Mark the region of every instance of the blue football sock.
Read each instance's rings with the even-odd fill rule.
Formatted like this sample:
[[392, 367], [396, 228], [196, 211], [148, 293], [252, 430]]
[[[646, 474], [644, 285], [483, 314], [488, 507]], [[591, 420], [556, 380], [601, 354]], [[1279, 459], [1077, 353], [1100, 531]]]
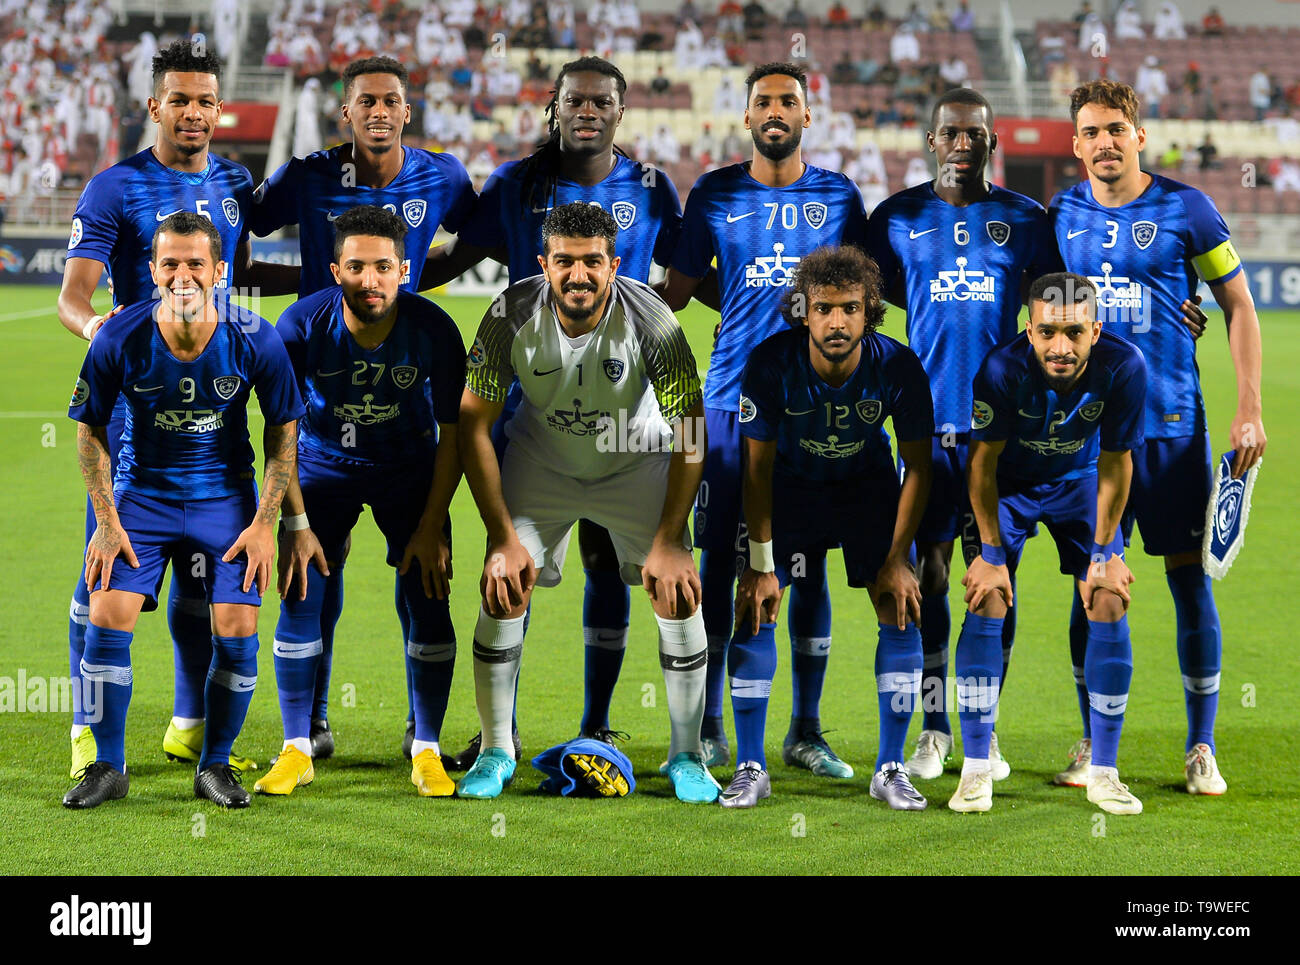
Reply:
[[1190, 564], [1167, 572], [1166, 577], [1173, 597], [1176, 615], [1178, 658], [1184, 686], [1188, 730], [1185, 750], [1189, 751], [1196, 743], [1206, 743], [1214, 753], [1214, 726], [1217, 712], [1222, 652], [1220, 621], [1211, 588], [1210, 579], [1199, 564]]
[[422, 579], [418, 569], [413, 567], [405, 576], [399, 578], [401, 598], [410, 617], [410, 636], [406, 641], [405, 660], [408, 678], [412, 683], [412, 697], [416, 740], [435, 742], [439, 740], [451, 689], [456, 649], [455, 633], [446, 602], [424, 596]]
[[584, 653], [584, 711], [579, 731], [589, 734], [609, 726], [609, 711], [614, 690], [618, 680], [625, 652], [630, 609], [630, 591], [616, 570], [586, 569], [583, 615]]
[[197, 769], [201, 771], [213, 765], [228, 763], [232, 744], [242, 727], [252, 698], [257, 678], [258, 635], [244, 637], [212, 636], [213, 654], [205, 695], [208, 713], [202, 755]]
[[85, 687], [80, 675], [80, 667], [85, 647], [85, 636], [89, 619], [88, 593], [86, 590], [84, 578], [80, 578], [70, 604], [69, 615], [69, 662], [70, 680], [74, 683], [73, 706], [73, 724], [79, 726], [87, 724], [84, 708], [84, 702], [81, 698]]
[[1072, 670], [1075, 682], [1078, 702], [1083, 724], [1083, 736], [1091, 739], [1091, 712], [1085, 673], [1085, 663], [1088, 641], [1088, 630], [1089, 622], [1082, 601], [1077, 592], [1074, 593], [1069, 628], [1069, 639]]
[[[403, 585], [403, 578], [394, 570], [394, 598], [395, 606], [402, 629], [403, 652], [406, 653], [407, 644], [412, 638], [412, 623], [414, 618]], [[404, 659], [407, 702], [408, 706], [407, 723], [415, 720], [414, 706], [415, 702], [415, 686], [409, 654]], [[414, 568], [408, 571], [408, 575], [414, 571], [418, 577], [418, 570]], [[418, 592], [423, 593], [422, 587]]]
[[813, 554], [806, 560], [807, 574], [791, 580], [787, 615], [792, 655], [792, 717], [819, 717], [821, 696], [828, 667], [831, 638], [832, 612], [826, 573], [826, 559], [824, 554]]
[[207, 673], [212, 657], [210, 611], [204, 586], [180, 568], [191, 564], [182, 559], [173, 561], [167, 608], [168, 623], [173, 642], [174, 666], [174, 691], [173, 716], [194, 719], [205, 718], [204, 691]]
[[273, 643], [273, 662], [285, 740], [309, 737], [318, 667], [323, 650], [320, 621], [320, 611], [328, 580], [309, 564], [307, 571], [307, 594], [305, 600], [298, 600], [296, 590], [281, 605]]
[[126, 718], [132, 692], [133, 678], [130, 657], [131, 632], [107, 629], [88, 622], [85, 635], [85, 648], [80, 669], [85, 688], [83, 695], [87, 722], [95, 738], [97, 750], [97, 761], [109, 764], [120, 772], [125, 772], [125, 755], [124, 742]]
[[[727, 645], [732, 632], [734, 583], [736, 578], [734, 554], [701, 549], [699, 570], [702, 589], [702, 609], [708, 643], [704, 727], [702, 736], [716, 739], [721, 736], [724, 694], [727, 672]], [[709, 733], [709, 728], [716, 728], [716, 733]]]
[[731, 698], [736, 730], [736, 762], [753, 761], [766, 768], [764, 745], [767, 709], [777, 661], [775, 634], [775, 623], [761, 624], [757, 635], [749, 635], [746, 629], [733, 637], [728, 648], [728, 664]]
[[993, 731], [1000, 680], [1003, 619], [987, 618], [969, 612], [965, 618], [958, 642], [955, 663], [957, 707], [963, 742], [963, 752], [966, 759], [985, 760], [989, 757], [990, 736]]
[[879, 624], [879, 635], [875, 658], [875, 666], [880, 724], [879, 745], [875, 767], [878, 771], [884, 764], [892, 762], [902, 763], [904, 759], [904, 745], [911, 718], [920, 692], [924, 659], [919, 628], [910, 621], [903, 631], [891, 624]]
[[1085, 665], [1085, 674], [1091, 702], [1092, 766], [1116, 767], [1117, 755], [1133, 669], [1131, 644], [1127, 620], [1125, 616], [1115, 623], [1088, 621], [1088, 646]]
[[922, 691], [923, 729], [951, 733], [946, 704], [946, 689], [951, 621], [947, 591], [921, 597], [921, 635], [923, 654]]
[[311, 718], [328, 720], [328, 694], [332, 671], [332, 657], [336, 627], [342, 612], [344, 598], [343, 563], [330, 567], [331, 573], [325, 580], [319, 619], [322, 650], [317, 666]]

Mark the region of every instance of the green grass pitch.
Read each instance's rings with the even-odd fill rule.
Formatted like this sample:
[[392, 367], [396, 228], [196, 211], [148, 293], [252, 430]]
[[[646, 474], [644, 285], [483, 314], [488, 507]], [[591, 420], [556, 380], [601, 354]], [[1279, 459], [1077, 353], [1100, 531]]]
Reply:
[[[1267, 452], [1245, 549], [1227, 580], [1216, 587], [1225, 640], [1217, 751], [1230, 791], [1220, 799], [1192, 799], [1182, 791], [1183, 699], [1175, 653], [1172, 605], [1159, 561], [1135, 552], [1131, 622], [1136, 668], [1121, 754], [1121, 773], [1146, 804], [1140, 818], [1105, 817], [1078, 791], [1048, 785], [1080, 729], [1065, 637], [1071, 593], [1047, 536], [1030, 543], [1019, 579], [1019, 633], [998, 730], [1013, 774], [996, 788], [994, 811], [984, 816], [956, 816], [944, 806], [957, 783], [956, 769], [920, 786], [932, 805], [921, 814], [894, 813], [866, 796], [878, 728], [872, 665], [876, 631], [864, 591], [847, 591], [837, 553], [831, 561], [835, 640], [822, 715], [833, 745], [859, 772], [848, 783], [822, 780], [780, 764], [779, 746], [789, 712], [789, 655], [784, 630], [768, 729], [774, 797], [747, 813], [680, 805], [656, 769], [667, 749], [668, 723], [651, 609], [635, 590], [629, 648], [611, 719], [633, 737], [626, 746], [640, 782], [636, 795], [619, 801], [556, 800], [535, 794], [539, 775], [523, 763], [515, 784], [494, 802], [418, 799], [398, 749], [405, 716], [401, 643], [378, 532], [366, 516], [355, 532], [334, 664], [330, 706], [338, 753], [318, 768], [315, 784], [285, 799], [256, 798], [249, 810], [227, 813], [191, 797], [191, 770], [164, 761], [159, 744], [171, 709], [171, 648], [162, 614], [142, 616], [134, 641], [135, 690], [126, 739], [132, 783], [129, 798], [86, 814], [64, 811], [59, 802], [68, 782], [68, 716], [59, 712], [0, 712], [1, 874], [675, 873], [1189, 875], [1293, 874], [1300, 870], [1300, 774], [1292, 754], [1300, 694], [1300, 657], [1294, 647], [1293, 516], [1299, 463], [1295, 414], [1300, 411], [1300, 312], [1264, 316]], [[66, 612], [80, 550], [84, 499], [66, 404], [85, 347], [55, 320], [53, 288], [0, 287], [0, 444], [4, 551], [0, 559], [0, 677], [50, 678], [67, 675]], [[573, 553], [563, 585], [537, 593], [522, 671], [519, 712], [527, 757], [576, 733], [582, 702], [581, 571]], [[475, 617], [482, 527], [464, 484], [452, 506], [458, 555], [452, 607], [461, 647], [443, 741], [455, 750], [477, 729], [469, 646]], [[1236, 391], [1220, 316], [1214, 316], [1199, 356], [1216, 450], [1225, 448]], [[270, 648], [262, 646], [259, 689], [236, 747], [264, 763], [281, 745]], [[695, 306], [681, 315], [703, 366], [714, 320]], [[486, 300], [443, 298], [469, 342]], [[270, 641], [277, 610], [270, 600], [262, 612], [261, 640]], [[958, 564], [953, 597], [954, 644], [962, 610]], [[884, 331], [901, 338], [903, 316], [892, 312]], [[287, 302], [277, 298], [260, 306], [273, 319]]]

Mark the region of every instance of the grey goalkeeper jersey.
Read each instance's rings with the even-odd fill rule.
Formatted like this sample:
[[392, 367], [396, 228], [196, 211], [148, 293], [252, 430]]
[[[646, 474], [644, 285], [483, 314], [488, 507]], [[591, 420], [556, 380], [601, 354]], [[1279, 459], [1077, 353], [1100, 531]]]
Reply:
[[671, 449], [673, 436], [670, 425], [703, 399], [697, 366], [684, 332], [663, 300], [648, 285], [615, 275], [610, 283], [611, 297], [595, 330], [575, 340], [567, 337], [553, 311], [550, 285], [544, 276], [533, 276], [509, 287], [493, 303], [483, 318], [467, 360], [466, 387], [489, 402], [504, 402], [515, 377], [520, 381], [524, 398], [505, 429], [512, 448], [562, 474], [587, 481], [628, 470]]

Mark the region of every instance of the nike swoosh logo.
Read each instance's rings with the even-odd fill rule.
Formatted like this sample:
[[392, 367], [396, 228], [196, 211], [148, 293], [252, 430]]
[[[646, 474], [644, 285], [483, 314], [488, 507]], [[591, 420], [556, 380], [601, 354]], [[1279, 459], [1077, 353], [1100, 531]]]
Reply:
[[328, 222], [334, 222], [340, 216], [330, 211], [326, 212], [326, 217]]
[[533, 206], [531, 210], [535, 214], [543, 214], [547, 213], [551, 209], [548, 207], [540, 208]]
[[1067, 231], [1067, 240], [1073, 239], [1077, 236], [1087, 232], [1089, 229], [1084, 228], [1076, 231]]
[[673, 658], [670, 665], [674, 668], [691, 668], [697, 665], [699, 661], [695, 659], [681, 660]]
[[535, 376], [545, 376], [560, 371], [561, 367], [557, 367], [550, 370], [542, 371], [536, 368], [532, 369]]
[[142, 387], [137, 385], [132, 387], [135, 392], [140, 393], [154, 392], [160, 390], [165, 387], [162, 385], [151, 387]]
[[316, 372], [317, 377], [329, 377], [338, 375], [344, 373], [347, 369], [343, 369], [330, 372], [326, 372], [319, 370]]
[[734, 216], [729, 213], [726, 219], [727, 223], [730, 224], [755, 214], [757, 212], [751, 211], [744, 214]]
[[793, 416], [798, 416], [811, 413], [817, 411], [814, 409], [810, 410], [796, 411], [791, 410], [786, 407], [785, 414]]
[[163, 213], [160, 211], [155, 213], [156, 221], [161, 222], [174, 214], [180, 213], [186, 209], [182, 208], [172, 212]]
[[1043, 414], [1028, 413], [1023, 410], [1018, 410], [1019, 415], [1026, 418], [1039, 419], [1043, 417]]
[[913, 240], [917, 238], [937, 230], [937, 228], [932, 228], [921, 232], [909, 231], [909, 239]]

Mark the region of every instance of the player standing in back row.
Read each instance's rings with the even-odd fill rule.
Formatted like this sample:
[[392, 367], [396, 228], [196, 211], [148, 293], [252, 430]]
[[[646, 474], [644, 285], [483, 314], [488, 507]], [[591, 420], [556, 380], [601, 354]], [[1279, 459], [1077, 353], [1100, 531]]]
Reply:
[[[1180, 321], [1183, 301], [1195, 291], [1197, 275], [1205, 281], [1223, 311], [1239, 396], [1228, 439], [1236, 455], [1232, 473], [1238, 477], [1259, 461], [1267, 442], [1262, 421], [1260, 327], [1247, 279], [1224, 222], [1211, 199], [1198, 189], [1140, 170], [1140, 153], [1145, 143], [1137, 97], [1129, 85], [1096, 80], [1073, 90], [1074, 152], [1087, 168], [1087, 180], [1057, 195], [1049, 208], [1061, 254], [1068, 270], [1087, 276], [1099, 288], [1098, 316], [1107, 330], [1130, 340], [1142, 351], [1152, 376], [1146, 402], [1145, 445], [1135, 452], [1132, 491], [1125, 517], [1126, 539], [1137, 522], [1147, 554], [1163, 556], [1177, 621], [1177, 644], [1188, 722], [1184, 776], [1189, 793], [1222, 794], [1227, 788], [1215, 761], [1214, 724], [1217, 711], [1222, 645], [1218, 613], [1202, 562], [1202, 544], [1212, 476], [1210, 442], [1195, 356], [1195, 337]], [[1057, 783], [1076, 783], [1083, 755], [1077, 752]]]
[[[730, 758], [722, 722], [723, 689], [732, 624], [734, 582], [744, 567], [744, 531], [742, 525], [742, 445], [737, 423], [742, 370], [755, 346], [786, 326], [780, 304], [802, 257], [820, 247], [845, 244], [865, 246], [866, 216], [860, 192], [846, 176], [804, 164], [800, 147], [802, 131], [811, 125], [805, 72], [794, 64], [772, 63], [755, 68], [747, 78], [747, 106], [743, 120], [755, 143], [752, 160], [703, 174], [688, 197], [680, 240], [661, 292], [671, 308], [678, 311], [689, 302], [716, 257], [722, 320], [706, 376], [704, 402], [710, 443], [695, 513], [695, 542], [701, 548], [700, 569], [709, 642], [709, 677], [703, 737], [706, 763], [724, 764]], [[831, 610], [823, 557], [809, 559], [807, 575], [792, 579], [789, 622], [792, 645], [793, 714], [782, 752], [786, 763], [810, 769], [819, 776], [849, 778], [854, 771], [829, 748], [821, 733], [819, 707], [830, 647]]]
[[[933, 110], [927, 142], [938, 163], [937, 179], [892, 195], [873, 211], [868, 228], [868, 250], [879, 266], [885, 294], [907, 310], [908, 345], [918, 354], [929, 378], [934, 403], [933, 482], [916, 541], [917, 568], [921, 589], [921, 636], [926, 657], [922, 683], [923, 728], [906, 770], [914, 780], [940, 777], [954, 744], [945, 704], [950, 617], [948, 607], [949, 575], [954, 542], [961, 535], [969, 548], [968, 562], [978, 548], [978, 531], [962, 533], [973, 523], [966, 484], [973, 378], [983, 358], [998, 344], [1013, 336], [1029, 281], [1060, 266], [1045, 209], [1032, 199], [986, 182], [986, 166], [997, 145], [992, 106], [975, 90], [958, 88], [941, 95]], [[989, 755], [997, 781], [1010, 774], [993, 733]], [[1007, 613], [1003, 677], [1013, 637], [1014, 612]]]

